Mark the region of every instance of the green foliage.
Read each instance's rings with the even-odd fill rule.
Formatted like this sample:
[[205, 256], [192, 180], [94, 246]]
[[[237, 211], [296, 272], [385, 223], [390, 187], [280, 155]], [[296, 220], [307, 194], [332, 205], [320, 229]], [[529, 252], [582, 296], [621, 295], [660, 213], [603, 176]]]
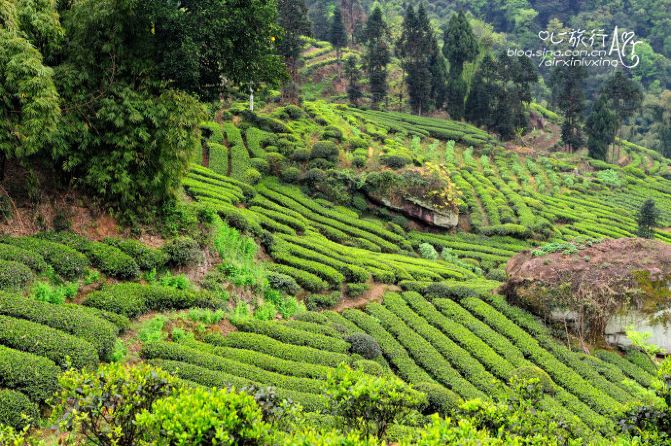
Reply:
[[200, 247], [196, 241], [191, 238], [186, 236], [182, 236], [170, 240], [161, 248], [168, 260], [168, 264], [179, 267], [186, 266], [191, 266], [199, 262], [202, 258]]
[[426, 402], [426, 395], [417, 391], [396, 377], [373, 377], [366, 375], [361, 370], [353, 370], [345, 365], [340, 365], [329, 377], [327, 384], [327, 394], [329, 398], [331, 411], [336, 416], [344, 430], [355, 430], [361, 432], [366, 436], [375, 435], [379, 438], [384, 438], [390, 425], [413, 410], [420, 409]]
[[363, 333], [355, 333], [349, 336], [345, 339], [351, 344], [349, 351], [352, 354], [356, 354], [362, 356], [363, 358], [372, 360], [382, 355], [382, 352], [376, 340], [370, 335]]
[[233, 390], [196, 388], [191, 390], [187, 388], [176, 394], [155, 401], [151, 407], [151, 411], [138, 414], [135, 421], [139, 429], [150, 444], [163, 445], [203, 445], [214, 444], [227, 445], [250, 444], [262, 444], [268, 441], [271, 426], [263, 421], [261, 410], [251, 395]]
[[37, 405], [29, 400], [27, 396], [17, 391], [5, 389], [0, 389], [0, 425], [6, 425], [18, 429], [22, 429], [26, 426], [31, 424], [37, 421], [39, 416], [39, 411]]
[[[59, 96], [53, 81], [53, 70], [43, 64], [43, 56], [31, 43], [20, 30], [7, 29], [2, 25], [0, 32], [0, 89], [3, 93], [0, 103], [0, 114], [2, 121], [0, 128], [0, 157], [22, 159], [51, 147], [54, 141], [61, 115]], [[4, 176], [4, 167], [0, 175]]]
[[637, 217], [638, 229], [638, 236], [645, 238], [652, 238], [654, 234], [654, 228], [658, 225], [659, 211], [656, 207], [655, 200], [649, 199], [642, 204]]
[[8, 244], [2, 243], [0, 245], [0, 260], [19, 262], [27, 266], [35, 272], [40, 273], [47, 271], [48, 265], [40, 254], [33, 251]]
[[33, 273], [29, 267], [21, 263], [14, 261], [0, 260], [0, 289], [18, 290], [24, 287], [32, 281], [34, 277]]
[[365, 64], [367, 68], [372, 103], [375, 108], [386, 98], [388, 89], [387, 78], [387, 65], [390, 61], [389, 36], [389, 29], [383, 17], [382, 11], [378, 5], [372, 12], [368, 18], [364, 34], [366, 43]]
[[19, 351], [0, 345], [0, 387], [19, 391], [26, 395], [34, 402], [41, 403], [52, 397], [58, 387], [57, 379], [62, 370], [50, 359], [29, 353]]
[[23, 237], [19, 238], [9, 238], [3, 239], [3, 242], [34, 252], [42, 256], [47, 263], [53, 267], [56, 273], [67, 279], [73, 279], [81, 277], [88, 266], [89, 262], [85, 255], [65, 245], [36, 238], [30, 237]]
[[438, 258], [438, 254], [434, 247], [431, 244], [427, 243], [423, 243], [419, 245], [419, 251], [421, 256], [426, 259], [431, 260], [437, 260]]
[[93, 371], [67, 371], [59, 379], [60, 390], [54, 397], [52, 420], [57, 422], [63, 432], [69, 433], [71, 440], [84, 434], [92, 443], [100, 446], [114, 444], [136, 444], [142, 434], [136, 425], [136, 417], [144, 411], [149, 410], [156, 401], [172, 394], [176, 389], [176, 379], [167, 373], [144, 364], [129, 366], [113, 363], [99, 368]]
[[329, 309], [335, 306], [341, 300], [341, 296], [340, 292], [336, 291], [325, 295], [321, 294], [312, 294], [308, 296], [305, 300], [305, 304], [308, 310], [313, 311], [320, 310]]
[[226, 302], [206, 292], [198, 292], [186, 290], [178, 290], [173, 288], [156, 285], [145, 286], [134, 283], [124, 283], [105, 287], [101, 290], [89, 294], [84, 304], [88, 306], [133, 318], [150, 311], [162, 311], [170, 309], [183, 309], [195, 307], [211, 308], [215, 309], [224, 307]]
[[110, 238], [106, 238], [103, 242], [109, 245], [118, 248], [132, 258], [143, 271], [150, 271], [153, 269], [161, 269], [167, 261], [165, 253], [159, 250], [151, 248], [140, 242], [132, 239]]

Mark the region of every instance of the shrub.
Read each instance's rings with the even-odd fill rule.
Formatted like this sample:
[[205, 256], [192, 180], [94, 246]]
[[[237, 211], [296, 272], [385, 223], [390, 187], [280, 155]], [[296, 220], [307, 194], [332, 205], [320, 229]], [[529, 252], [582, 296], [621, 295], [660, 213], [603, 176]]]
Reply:
[[411, 163], [411, 160], [407, 157], [395, 155], [383, 155], [380, 159], [381, 164], [390, 168], [395, 169], [401, 169], [407, 165]]
[[324, 159], [328, 161], [334, 162], [338, 162], [339, 152], [338, 147], [334, 142], [330, 141], [319, 141], [313, 145], [311, 153], [311, 159]]
[[152, 406], [155, 401], [173, 394], [176, 389], [176, 379], [167, 373], [144, 364], [130, 366], [113, 363], [92, 371], [68, 371], [60, 377], [59, 382], [61, 389], [54, 398], [53, 420], [58, 420], [62, 431], [70, 433], [70, 440], [82, 437], [93, 439], [92, 443], [102, 445], [114, 444], [125, 445], [138, 444], [139, 432], [135, 423], [138, 415]]
[[438, 384], [430, 382], [426, 382], [418, 384], [414, 388], [418, 391], [427, 395], [428, 402], [422, 413], [429, 415], [436, 413], [445, 416], [451, 413], [458, 408], [462, 401], [460, 397], [452, 391]]
[[321, 294], [313, 294], [308, 296], [305, 300], [305, 304], [308, 310], [312, 311], [319, 310], [329, 309], [333, 307], [340, 301], [341, 297], [340, 292], [336, 291], [325, 295]]
[[426, 259], [431, 260], [437, 260], [439, 256], [436, 250], [431, 244], [427, 243], [421, 243], [419, 246], [419, 251], [421, 256]]
[[327, 382], [327, 394], [329, 398], [331, 411], [339, 420], [343, 429], [361, 432], [366, 436], [375, 435], [379, 438], [385, 438], [388, 427], [398, 419], [419, 408], [426, 404], [426, 396], [415, 390], [398, 378], [390, 376], [380, 377], [374, 377], [365, 374], [359, 370], [353, 370], [345, 365], [340, 365], [330, 377]]
[[361, 296], [369, 290], [369, 285], [366, 283], [347, 283], [347, 295], [351, 298], [353, 298]]
[[21, 263], [14, 261], [0, 260], [0, 289], [10, 289], [14, 290], [23, 288], [30, 282], [32, 281], [34, 277], [33, 273], [29, 267]]
[[269, 171], [269, 166], [270, 168], [268, 161], [264, 158], [251, 158], [250, 161], [251, 166], [255, 169], [262, 174], [267, 174]]
[[324, 131], [322, 135], [323, 140], [324, 139], [333, 139], [339, 141], [341, 141], [343, 137], [342, 131], [338, 128], [334, 126], [327, 126]]
[[46, 262], [50, 264], [59, 275], [67, 279], [73, 279], [81, 277], [89, 265], [87, 257], [74, 249], [62, 244], [31, 237], [24, 237], [20, 238], [11, 238], [3, 239], [3, 242], [31, 251], [35, 252], [42, 256]]
[[41, 403], [51, 397], [58, 388], [57, 378], [61, 371], [54, 362], [44, 357], [16, 350], [0, 345], [0, 387], [13, 389], [21, 392], [26, 395], [34, 402]]
[[215, 444], [264, 444], [269, 441], [271, 426], [262, 420], [263, 413], [251, 395], [223, 389], [209, 389], [199, 388], [187, 388], [174, 395], [155, 401], [150, 410], [140, 413], [136, 419], [136, 424], [146, 440], [159, 446], [170, 446], [178, 444], [198, 445]]
[[289, 344], [261, 334], [246, 332], [234, 332], [224, 336], [213, 333], [205, 336], [205, 341], [211, 344], [224, 347], [231, 347], [237, 349], [253, 350], [287, 360], [334, 367], [340, 363], [349, 361], [349, 356], [345, 354], [326, 351], [321, 351], [311, 347]]
[[367, 359], [371, 360], [380, 356], [382, 352], [378, 343], [372, 336], [364, 333], [356, 333], [349, 336], [347, 340], [351, 345], [349, 352], [352, 354], [357, 354]]
[[356, 168], [363, 168], [366, 166], [368, 159], [366, 156], [359, 155], [355, 155], [352, 159], [352, 166]]
[[556, 385], [545, 371], [538, 367], [534, 366], [527, 366], [525, 367], [521, 367], [514, 370], [513, 375], [517, 380], [526, 380], [537, 379], [541, 388], [544, 393], [552, 394], [556, 393]]
[[39, 411], [37, 405], [31, 401], [26, 395], [14, 390], [4, 389], [0, 389], [0, 425], [8, 425], [17, 429], [22, 429], [27, 425], [31, 424], [39, 419]]
[[294, 278], [288, 275], [277, 272], [270, 271], [266, 273], [266, 277], [270, 286], [275, 289], [285, 292], [288, 294], [295, 294], [300, 291], [300, 287]]
[[284, 182], [291, 183], [296, 183], [300, 175], [300, 171], [297, 167], [293, 166], [287, 166], [282, 168], [279, 176]]
[[74, 335], [91, 343], [96, 349], [101, 359], [108, 360], [113, 348], [119, 329], [110, 322], [100, 317], [90, 314], [87, 308], [77, 305], [55, 305], [43, 302], [33, 301], [20, 296], [4, 295], [0, 299], [0, 314], [32, 321]]
[[195, 307], [212, 308], [223, 308], [226, 303], [210, 293], [176, 289], [157, 285], [144, 286], [136, 283], [124, 283], [110, 286], [94, 292], [88, 295], [84, 305], [123, 315], [130, 318], [136, 317], [149, 311], [163, 311], [171, 309], [183, 309]]
[[11, 218], [13, 213], [12, 208], [12, 204], [11, 200], [8, 196], [3, 194], [4, 195], [0, 195], [0, 222], [8, 222]]
[[163, 252], [167, 255], [169, 265], [180, 267], [193, 265], [201, 261], [202, 255], [200, 248], [197, 242], [190, 237], [182, 236], [173, 239], [167, 242], [162, 248]]
[[96, 351], [90, 343], [67, 333], [31, 321], [5, 316], [0, 316], [0, 343], [8, 347], [46, 357], [50, 359], [62, 367], [67, 368], [70, 364], [75, 368], [94, 367], [98, 365], [98, 356]]
[[309, 160], [311, 156], [311, 151], [305, 148], [300, 148], [298, 149], [297, 149], [291, 154], [290, 159], [296, 162], [305, 162]]
[[92, 243], [87, 253], [93, 264], [95, 266], [106, 275], [114, 277], [118, 279], [131, 280], [139, 277], [140, 269], [138, 265], [132, 257], [126, 254], [119, 249], [115, 247], [101, 243]]
[[244, 175], [248, 183], [252, 184], [252, 185], [256, 184], [261, 180], [262, 176], [262, 174], [255, 168], [251, 167], [247, 169], [246, 168]]
[[150, 271], [153, 269], [161, 269], [167, 261], [167, 255], [160, 250], [151, 248], [136, 240], [131, 239], [111, 238], [105, 238], [103, 242], [119, 249], [131, 257], [143, 271]]
[[283, 324], [278, 324], [271, 321], [258, 321], [254, 320], [248, 321], [237, 321], [233, 321], [239, 330], [246, 331], [265, 335], [282, 342], [289, 343], [302, 346], [306, 346], [322, 350], [339, 353], [343, 353], [347, 352], [349, 348], [349, 344], [343, 340], [338, 339], [320, 334], [307, 332], [302, 330], [291, 328]]
[[8, 244], [0, 243], [0, 260], [11, 261], [15, 261], [23, 264], [27, 266], [37, 273], [47, 271], [48, 265], [42, 256], [33, 251], [24, 249], [19, 247]]

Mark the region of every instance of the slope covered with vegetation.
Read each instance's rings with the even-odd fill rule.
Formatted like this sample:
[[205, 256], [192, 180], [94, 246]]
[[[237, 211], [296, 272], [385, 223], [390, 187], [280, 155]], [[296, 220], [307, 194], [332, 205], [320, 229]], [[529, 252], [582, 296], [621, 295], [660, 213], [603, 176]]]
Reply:
[[[20, 445], [362, 445], [523, 444], [546, 445], [664, 445], [670, 440], [669, 361], [639, 333], [630, 333], [634, 345], [626, 351], [571, 333], [568, 326], [549, 324], [500, 295], [510, 259], [525, 250], [549, 263], [550, 252], [575, 257], [582, 268], [600, 268], [579, 250], [607, 239], [644, 237], [671, 244], [671, 173], [665, 143], [668, 117], [665, 98], [668, 49], [660, 34], [660, 8], [642, 0], [630, 20], [643, 34], [654, 66], [590, 78], [578, 70], [537, 72], [528, 58], [512, 58], [500, 50], [532, 43], [536, 32], [589, 22], [589, 11], [606, 11], [600, 1], [572, 4], [549, 14], [547, 2], [431, 2], [407, 7], [398, 2], [226, 0], [172, 2], [8, 0], [0, 5], [0, 444]], [[663, 300], [669, 288], [645, 276], [648, 291]], [[651, 7], [650, 21], [643, 24], [638, 10]]]

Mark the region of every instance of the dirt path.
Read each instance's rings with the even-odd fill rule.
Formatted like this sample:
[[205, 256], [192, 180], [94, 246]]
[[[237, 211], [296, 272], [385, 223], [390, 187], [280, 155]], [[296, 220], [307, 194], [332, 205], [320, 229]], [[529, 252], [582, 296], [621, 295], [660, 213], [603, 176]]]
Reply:
[[371, 285], [370, 289], [360, 297], [353, 299], [343, 299], [338, 305], [333, 308], [333, 311], [341, 312], [349, 308], [360, 308], [371, 302], [380, 302], [385, 292], [391, 291], [393, 292], [402, 290], [401, 288], [395, 285], [379, 284], [376, 283]]

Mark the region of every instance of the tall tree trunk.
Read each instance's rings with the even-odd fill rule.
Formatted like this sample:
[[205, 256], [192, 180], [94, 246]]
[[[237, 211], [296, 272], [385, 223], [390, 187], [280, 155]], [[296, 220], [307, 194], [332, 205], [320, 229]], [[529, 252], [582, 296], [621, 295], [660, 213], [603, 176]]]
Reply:
[[6, 157], [5, 153], [1, 151], [0, 152], [0, 181], [4, 181], [5, 177]]

